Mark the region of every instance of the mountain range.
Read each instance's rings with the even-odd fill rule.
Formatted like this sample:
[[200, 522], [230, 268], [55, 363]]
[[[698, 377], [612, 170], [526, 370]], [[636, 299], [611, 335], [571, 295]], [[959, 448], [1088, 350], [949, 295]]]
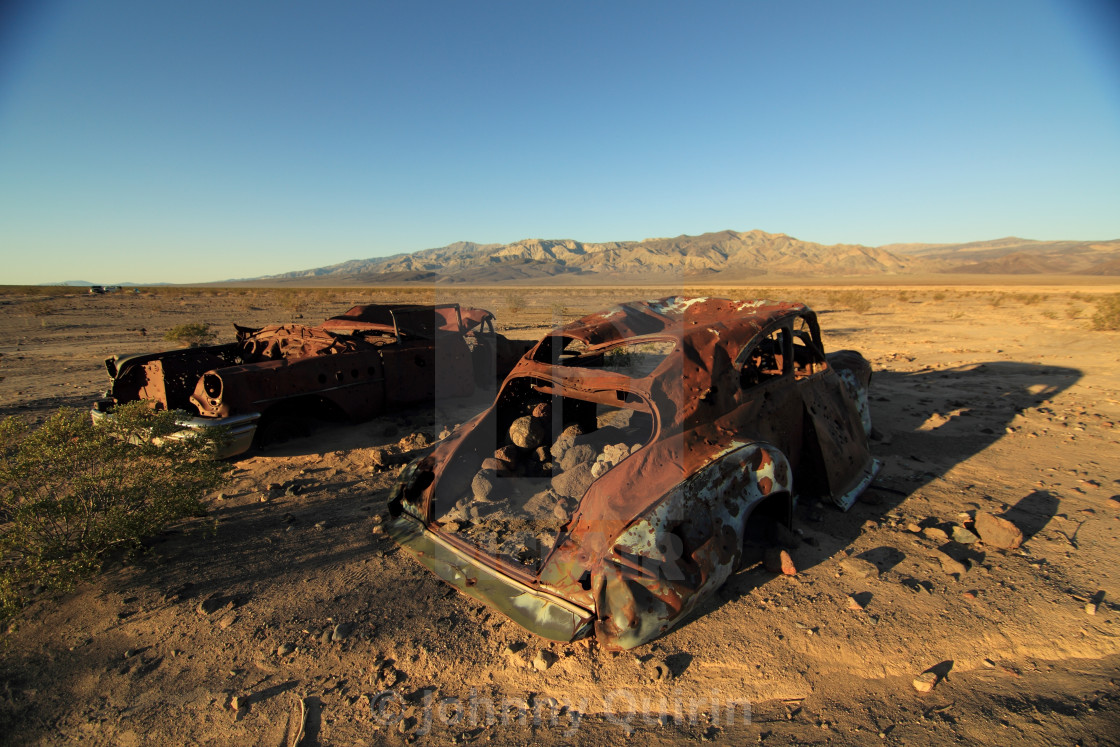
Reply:
[[699, 235], [599, 243], [587, 243], [569, 239], [527, 239], [508, 244], [482, 244], [459, 242], [442, 247], [385, 257], [348, 261], [340, 264], [253, 279], [273, 283], [330, 284], [462, 283], [483, 284], [524, 281], [538, 283], [653, 282], [687, 280], [734, 282], [763, 277], [857, 277], [941, 273], [964, 274], [1005, 274], [1120, 275], [1120, 239], [1101, 241], [1034, 241], [1015, 237], [958, 244], [896, 244], [874, 247], [850, 244], [825, 245], [757, 230], [738, 232], [727, 230]]

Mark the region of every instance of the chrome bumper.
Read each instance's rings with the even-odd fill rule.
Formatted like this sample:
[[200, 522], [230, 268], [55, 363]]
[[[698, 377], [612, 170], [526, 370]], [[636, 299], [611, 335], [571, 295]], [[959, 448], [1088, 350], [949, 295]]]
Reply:
[[[228, 443], [216, 456], [219, 460], [244, 453], [251, 447], [260, 417], [260, 413], [249, 413], [222, 418], [212, 418], [190, 417], [176, 421], [183, 427], [198, 431], [202, 431], [225, 426], [228, 430]], [[94, 408], [89, 412], [94, 423], [113, 418], [112, 412], [104, 412]], [[170, 438], [184, 438], [186, 433], [173, 434]]]

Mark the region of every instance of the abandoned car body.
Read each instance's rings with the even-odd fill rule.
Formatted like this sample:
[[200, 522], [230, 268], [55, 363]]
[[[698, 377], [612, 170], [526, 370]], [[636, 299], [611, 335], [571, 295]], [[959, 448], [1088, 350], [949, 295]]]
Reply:
[[344, 416], [353, 421], [366, 420], [386, 411], [444, 397], [463, 397], [507, 372], [524, 350], [495, 332], [491, 312], [450, 305], [360, 305], [315, 327], [293, 324], [268, 326], [258, 329], [236, 326], [237, 340], [231, 343], [106, 359], [111, 385], [104, 398], [94, 403], [93, 418], [108, 417], [117, 403], [146, 399], [159, 409], [180, 409], [192, 414], [183, 424], [195, 428], [228, 427], [231, 441], [221, 456], [233, 456], [249, 449], [263, 422], [279, 430], [296, 415]]
[[792, 523], [797, 496], [813, 494], [846, 509], [871, 482], [880, 464], [869, 454], [867, 394], [871, 365], [854, 350], [825, 355], [815, 314], [803, 304], [674, 297], [656, 301], [627, 303], [554, 330], [529, 351], [504, 382], [493, 405], [405, 470], [389, 501], [388, 533], [423, 565], [469, 596], [497, 608], [525, 628], [545, 638], [566, 642], [593, 634], [608, 649], [630, 649], [667, 632], [743, 564], [745, 548]]

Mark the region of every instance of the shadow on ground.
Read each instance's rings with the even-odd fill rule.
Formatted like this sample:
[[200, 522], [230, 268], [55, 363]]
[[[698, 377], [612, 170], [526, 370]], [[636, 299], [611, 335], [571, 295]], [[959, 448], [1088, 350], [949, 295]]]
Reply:
[[[803, 571], [839, 554], [854, 543], [866, 521], [883, 518], [916, 491], [989, 447], [1004, 437], [1014, 417], [1027, 408], [1039, 407], [1079, 381], [1082, 373], [1077, 369], [1016, 362], [988, 362], [946, 369], [911, 372], [876, 371], [871, 384], [871, 411], [877, 437], [871, 443], [873, 455], [885, 463], [880, 476], [848, 512], [810, 498], [800, 500], [795, 524], [812, 529], [817, 545], [802, 544], [795, 552], [797, 567]], [[1047, 524], [1057, 511], [1058, 499], [1047, 491], [1038, 490], [1015, 498], [1000, 496], [1000, 500], [1013, 504], [1003, 515], [1022, 528], [1027, 539]], [[738, 573], [721, 593], [721, 599], [737, 599], [773, 576], [769, 574]], [[885, 573], [904, 559], [895, 548], [879, 546], [858, 555]], [[944, 549], [956, 560], [982, 561], [983, 553], [950, 542]], [[984, 500], [985, 496], [963, 497], [960, 511]]]

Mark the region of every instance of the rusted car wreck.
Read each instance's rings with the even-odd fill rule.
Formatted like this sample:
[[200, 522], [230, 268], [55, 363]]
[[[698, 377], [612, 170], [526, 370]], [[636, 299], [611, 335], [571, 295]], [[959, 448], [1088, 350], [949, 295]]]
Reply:
[[815, 314], [803, 304], [674, 297], [657, 301], [626, 303], [554, 330], [532, 348], [505, 380], [492, 406], [405, 470], [389, 501], [388, 532], [419, 562], [470, 597], [496, 607], [526, 629], [551, 640], [569, 641], [593, 635], [608, 649], [629, 649], [665, 633], [719, 587], [776, 525], [791, 526], [797, 495], [817, 495], [846, 509], [871, 482], [879, 466], [869, 453], [867, 395], [871, 366], [854, 350], [825, 355]]
[[192, 428], [227, 427], [232, 438], [222, 457], [247, 451], [262, 429], [277, 434], [295, 418], [308, 415], [365, 420], [390, 410], [444, 397], [461, 397], [507, 373], [525, 349], [496, 333], [490, 311], [447, 305], [359, 305], [314, 327], [291, 323], [255, 328], [236, 326], [236, 342], [157, 353], [107, 358], [106, 365], [111, 381], [110, 389], [93, 405], [93, 418], [109, 417], [116, 403], [147, 399], [155, 408], [184, 410], [192, 415], [182, 422]]

